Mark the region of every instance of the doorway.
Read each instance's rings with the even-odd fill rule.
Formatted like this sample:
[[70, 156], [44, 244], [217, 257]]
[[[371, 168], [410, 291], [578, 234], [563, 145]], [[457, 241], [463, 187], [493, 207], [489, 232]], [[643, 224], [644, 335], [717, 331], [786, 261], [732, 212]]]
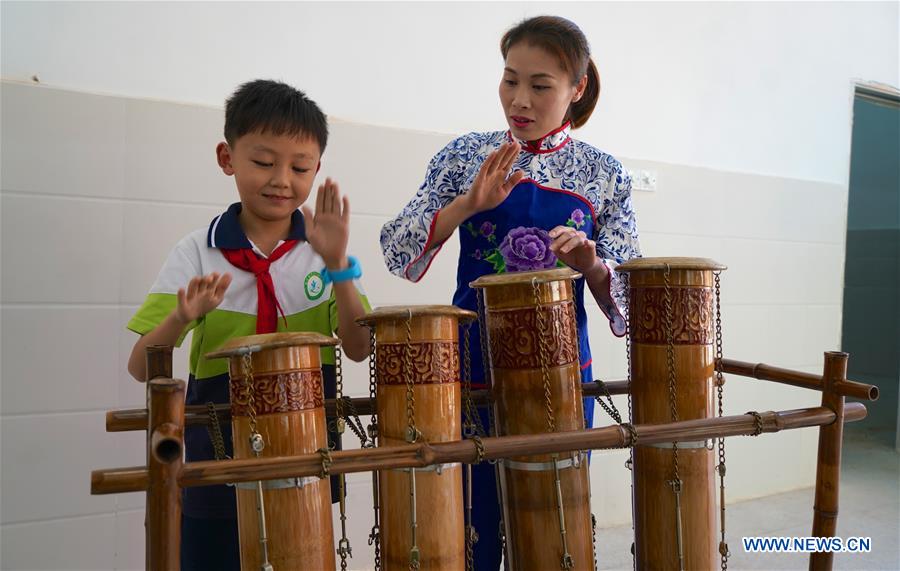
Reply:
[[849, 353], [848, 378], [877, 385], [880, 391], [880, 400], [866, 404], [869, 412], [866, 421], [847, 425], [848, 431], [863, 431], [874, 441], [900, 449], [899, 403], [900, 387], [900, 91], [886, 86], [860, 84], [855, 87], [847, 224], [841, 349]]

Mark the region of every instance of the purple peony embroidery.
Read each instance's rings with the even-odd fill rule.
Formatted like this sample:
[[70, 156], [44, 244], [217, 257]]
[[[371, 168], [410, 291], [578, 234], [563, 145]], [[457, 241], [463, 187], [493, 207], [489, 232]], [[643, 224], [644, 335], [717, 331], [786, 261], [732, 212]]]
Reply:
[[585, 215], [581, 209], [576, 209], [570, 214], [570, 219], [573, 224], [575, 228], [580, 228], [584, 223]]
[[553, 268], [558, 260], [555, 255], [550, 249], [551, 240], [547, 231], [533, 227], [518, 227], [513, 229], [508, 233], [499, 246], [499, 250], [505, 262], [507, 271], [523, 271]]
[[494, 233], [496, 226], [489, 221], [485, 221], [480, 227], [480, 231], [481, 235], [487, 238], [491, 237]]
[[474, 253], [473, 252], [472, 257], [478, 260], [482, 259], [482, 252], [480, 249], [476, 249]]

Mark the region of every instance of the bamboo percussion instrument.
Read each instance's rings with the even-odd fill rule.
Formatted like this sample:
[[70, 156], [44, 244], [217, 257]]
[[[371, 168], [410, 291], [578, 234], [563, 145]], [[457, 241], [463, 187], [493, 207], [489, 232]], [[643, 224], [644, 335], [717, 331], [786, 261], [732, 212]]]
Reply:
[[[379, 420], [379, 447], [391, 447], [413, 442], [445, 442], [461, 440], [461, 397], [460, 392], [459, 325], [473, 320], [477, 314], [451, 306], [380, 307], [357, 321], [374, 328], [376, 344], [376, 407]], [[463, 570], [465, 566], [464, 549], [464, 528], [461, 468], [459, 462], [411, 471], [407, 469], [384, 470], [379, 473], [379, 500], [382, 507], [381, 536], [384, 570], [409, 569], [411, 560], [417, 559], [421, 570]]]
[[[472, 282], [470, 287], [483, 289], [485, 314], [498, 436], [584, 430], [584, 422], [573, 281], [581, 275], [566, 268], [552, 270], [489, 275]], [[573, 569], [594, 570], [588, 461], [581, 452], [566, 454], [513, 457], [503, 461], [500, 479], [507, 538], [507, 553], [512, 569], [541, 571], [560, 568], [567, 558]]]
[[[271, 333], [231, 339], [206, 358], [229, 358], [231, 409], [235, 459], [280, 457], [313, 454], [328, 447], [320, 351], [322, 346], [337, 346], [337, 340], [317, 333]], [[236, 484], [237, 507], [242, 570], [257, 570], [266, 560], [277, 570], [335, 568], [330, 484], [328, 478], [308, 476]], [[252, 441], [255, 433], [261, 436], [262, 446]], [[264, 531], [268, 541], [261, 542]]]
[[[629, 261], [617, 267], [617, 271], [628, 273], [630, 289], [630, 332], [633, 423], [642, 425], [711, 418], [715, 416], [715, 308], [714, 273], [725, 269], [725, 265], [703, 258], [644, 258]], [[717, 523], [715, 493], [714, 452], [705, 440], [689, 442], [642, 445], [639, 440], [634, 450], [635, 556], [638, 569], [711, 569], [718, 566], [716, 529]]]

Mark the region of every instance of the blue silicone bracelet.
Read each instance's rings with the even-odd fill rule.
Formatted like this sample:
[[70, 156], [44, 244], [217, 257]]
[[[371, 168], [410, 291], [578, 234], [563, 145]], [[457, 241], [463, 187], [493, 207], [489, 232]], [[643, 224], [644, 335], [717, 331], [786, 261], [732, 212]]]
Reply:
[[321, 272], [323, 282], [323, 286], [329, 283], [337, 283], [359, 278], [362, 274], [361, 267], [357, 258], [352, 256], [348, 256], [349, 267], [343, 270], [333, 272], [324, 267]]

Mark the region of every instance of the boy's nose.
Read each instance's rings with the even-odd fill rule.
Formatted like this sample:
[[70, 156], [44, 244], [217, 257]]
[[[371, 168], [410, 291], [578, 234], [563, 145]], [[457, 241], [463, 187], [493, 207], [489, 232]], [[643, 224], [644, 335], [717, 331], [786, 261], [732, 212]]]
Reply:
[[281, 169], [275, 169], [273, 173], [270, 182], [270, 186], [277, 188], [287, 188], [289, 185], [289, 175]]

